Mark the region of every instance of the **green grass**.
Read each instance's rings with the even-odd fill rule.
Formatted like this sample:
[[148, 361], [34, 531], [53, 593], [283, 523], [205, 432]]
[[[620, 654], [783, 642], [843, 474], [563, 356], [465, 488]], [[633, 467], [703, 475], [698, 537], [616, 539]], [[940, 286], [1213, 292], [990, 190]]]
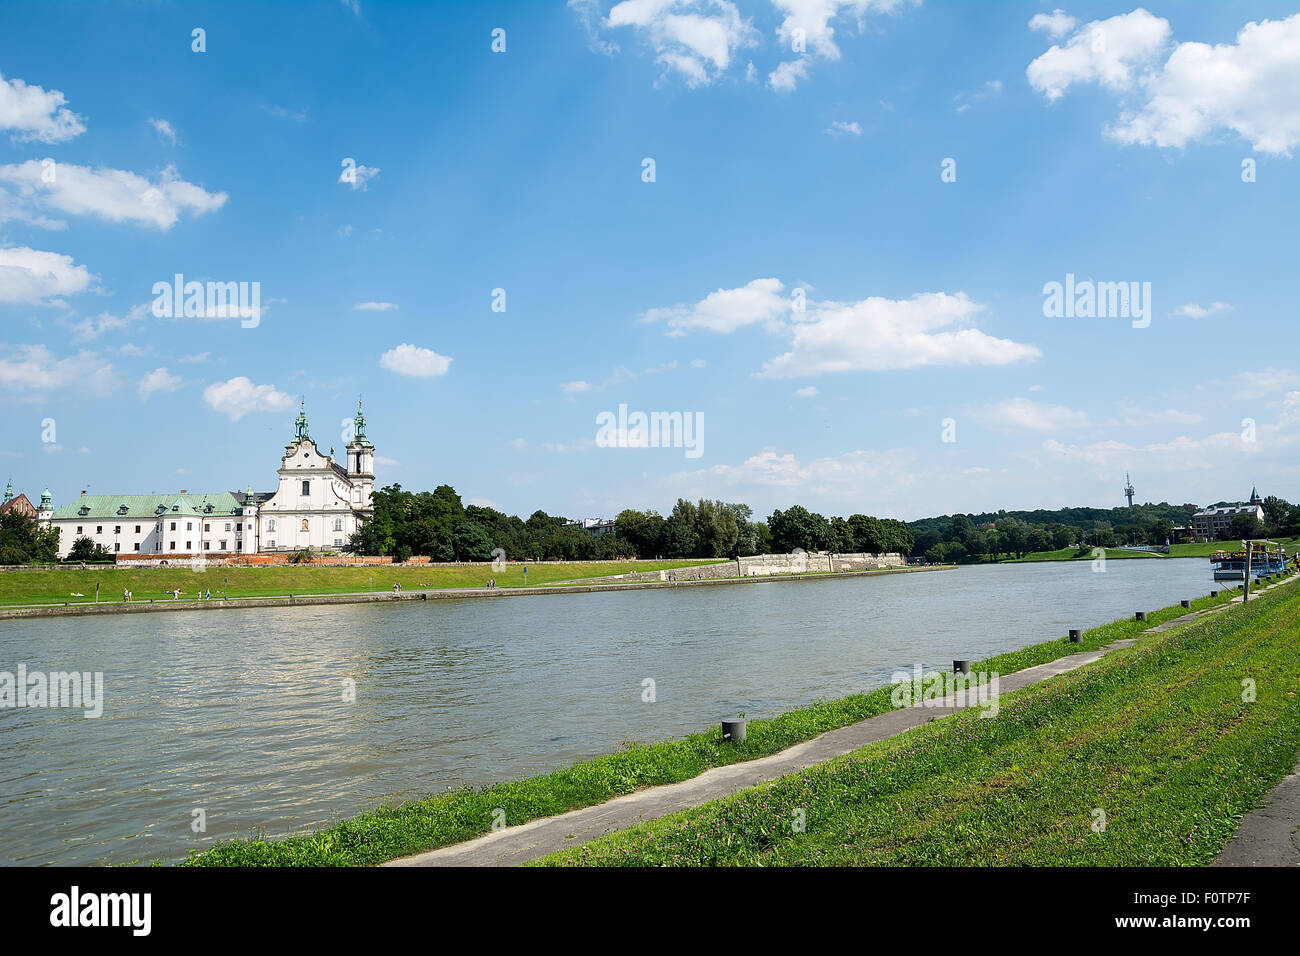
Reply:
[[[228, 841], [186, 858], [185, 865], [234, 866], [292, 866], [369, 865], [471, 839], [490, 830], [494, 808], [503, 809], [510, 825], [600, 803], [641, 788], [689, 779], [710, 768], [768, 755], [826, 732], [892, 710], [891, 687], [815, 704], [766, 720], [750, 720], [744, 745], [725, 744], [718, 726], [680, 740], [637, 745], [542, 776], [475, 789], [461, 789], [404, 805], [380, 807], [316, 833], [275, 840]], [[977, 663], [978, 668], [1004, 674], [1130, 637], [1187, 612], [1177, 606], [1150, 613], [1148, 622], [1118, 621], [1084, 632], [1082, 644], [1070, 644], [1065, 636]], [[1195, 610], [1224, 604], [1231, 598], [1226, 593], [1215, 599], [1203, 598], [1192, 602]]]
[[[1104, 548], [1106, 560], [1137, 558], [1160, 559], [1165, 557], [1182, 558], [1208, 558], [1217, 550], [1232, 550], [1235, 542], [1197, 542], [1172, 545], [1168, 556], [1146, 552], [1129, 551], [1116, 548]], [[1009, 559], [1001, 563], [1083, 560], [1093, 560], [1094, 550], [1091, 546], [1030, 553], [1020, 559]], [[1294, 554], [1300, 546], [1300, 538], [1281, 538], [1276, 541], [1286, 548], [1288, 555]]]
[[[160, 568], [25, 569], [0, 572], [0, 606], [40, 604], [94, 604], [96, 583], [101, 586], [100, 603], [121, 603], [123, 588], [132, 590], [134, 602], [171, 600], [173, 587], [181, 589], [181, 600], [193, 600], [202, 590], [210, 590], [214, 599], [227, 595], [231, 599], [259, 597], [391, 590], [395, 582], [405, 589], [482, 587], [493, 577], [499, 587], [524, 587], [523, 567], [513, 564], [495, 572], [485, 565], [472, 567], [431, 564], [358, 567], [291, 565], [268, 567], [213, 567], [198, 572], [183, 566]], [[671, 561], [618, 561], [528, 565], [527, 586], [532, 587], [577, 579], [709, 564], [715, 561], [679, 560]]]
[[[1003, 697], [999, 716], [985, 720], [969, 709], [798, 774], [538, 860], [544, 865], [1073, 865], [1140, 866], [1209, 864], [1221, 850], [1243, 815], [1294, 765], [1300, 743], [1300, 663], [1295, 642], [1300, 629], [1300, 589], [1293, 584], [1235, 608], [1159, 634], [1151, 634], [1089, 666]], [[1254, 680], [1258, 699], [1244, 703], [1242, 681]], [[1105, 813], [1105, 829], [1095, 832], [1096, 809]], [[796, 833], [796, 811], [802, 812], [806, 830]]]

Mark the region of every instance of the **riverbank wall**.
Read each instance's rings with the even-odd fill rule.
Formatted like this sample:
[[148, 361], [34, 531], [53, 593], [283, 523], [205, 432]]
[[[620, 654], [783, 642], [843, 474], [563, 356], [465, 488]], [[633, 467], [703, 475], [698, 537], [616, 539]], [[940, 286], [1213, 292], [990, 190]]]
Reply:
[[[681, 580], [598, 581], [518, 588], [450, 588], [394, 592], [390, 591], [295, 595], [222, 600], [218, 598], [199, 601], [157, 600], [148, 602], [52, 605], [0, 608], [0, 620], [64, 616], [253, 608], [416, 601], [500, 598], [629, 590], [775, 582], [804, 582], [848, 577], [947, 570], [953, 566], [908, 567], [904, 566], [873, 569], [721, 577]], [[721, 566], [735, 570], [735, 562], [726, 562]], [[654, 576], [660, 572], [640, 572]]]

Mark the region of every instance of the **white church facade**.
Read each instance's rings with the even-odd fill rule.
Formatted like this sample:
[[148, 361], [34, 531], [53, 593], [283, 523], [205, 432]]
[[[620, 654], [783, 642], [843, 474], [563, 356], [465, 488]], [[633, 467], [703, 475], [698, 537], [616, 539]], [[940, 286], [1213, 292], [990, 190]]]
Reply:
[[348, 446], [346, 468], [320, 450], [310, 435], [304, 406], [296, 420], [294, 439], [285, 446], [275, 491], [198, 493], [188, 492], [141, 495], [83, 495], [76, 501], [55, 510], [47, 488], [36, 514], [39, 525], [60, 529], [59, 557], [66, 557], [77, 538], [86, 537], [115, 555], [159, 555], [179, 558], [304, 551], [345, 551], [350, 537], [373, 512], [374, 448], [365, 433], [365, 418], [359, 403]]

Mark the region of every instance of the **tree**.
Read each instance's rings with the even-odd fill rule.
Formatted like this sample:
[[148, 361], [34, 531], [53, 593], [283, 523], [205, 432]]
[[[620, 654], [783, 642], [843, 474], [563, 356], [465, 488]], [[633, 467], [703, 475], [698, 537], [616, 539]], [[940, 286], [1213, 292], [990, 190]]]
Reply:
[[666, 557], [675, 558], [689, 557], [694, 554], [697, 546], [697, 541], [695, 533], [691, 525], [674, 508], [674, 512], [665, 520], [663, 532], [663, 552]]
[[1286, 524], [1290, 514], [1291, 506], [1289, 502], [1277, 496], [1270, 495], [1263, 500], [1262, 504], [1265, 522], [1271, 529], [1279, 529]]
[[1254, 513], [1244, 512], [1235, 515], [1230, 523], [1229, 534], [1229, 539], [1250, 539], [1258, 536], [1260, 532], [1258, 520]]

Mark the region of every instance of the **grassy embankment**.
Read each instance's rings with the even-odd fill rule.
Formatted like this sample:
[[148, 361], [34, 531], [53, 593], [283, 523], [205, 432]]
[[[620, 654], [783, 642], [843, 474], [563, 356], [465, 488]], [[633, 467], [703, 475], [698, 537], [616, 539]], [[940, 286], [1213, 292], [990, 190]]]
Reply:
[[[499, 587], [522, 587], [526, 583], [522, 565], [512, 564], [493, 572], [489, 566], [424, 565], [383, 565], [362, 567], [291, 565], [268, 567], [212, 567], [199, 571], [183, 565], [161, 568], [22, 569], [0, 573], [0, 606], [94, 603], [96, 583], [100, 584], [100, 603], [121, 603], [123, 588], [132, 590], [134, 602], [172, 600], [172, 589], [180, 588], [182, 600], [195, 600], [201, 591], [210, 589], [213, 599], [303, 595], [390, 590], [398, 582], [404, 590], [481, 587], [492, 577]], [[625, 561], [528, 564], [527, 583], [529, 587], [559, 583], [582, 578], [710, 564], [716, 560], [673, 560], [669, 561]]]
[[[772, 754], [798, 743], [892, 709], [889, 686], [869, 693], [818, 703], [766, 720], [750, 720], [745, 744], [738, 746], [723, 742], [719, 726], [677, 741], [639, 744], [543, 776], [476, 789], [462, 789], [404, 805], [381, 807], [316, 833], [277, 840], [228, 841], [188, 858], [185, 865], [246, 866], [369, 865], [471, 839], [490, 830], [494, 808], [503, 809], [511, 825], [603, 802], [641, 788], [691, 779], [707, 769]], [[973, 668], [1005, 674], [1129, 637], [1186, 613], [1181, 607], [1171, 607], [1151, 613], [1147, 622], [1117, 621], [1084, 632], [1082, 644], [1071, 644], [1064, 636], [974, 664]], [[1225, 604], [1231, 597], [1227, 592], [1215, 598], [1193, 600], [1194, 610]]]
[[[1145, 636], [1132, 648], [1115, 652], [1097, 663], [1004, 697], [996, 719], [980, 719], [973, 710], [928, 724], [807, 771], [538, 860], [542, 865], [1206, 865], [1221, 851], [1242, 816], [1294, 765], [1300, 745], [1300, 661], [1295, 652], [1300, 628], [1300, 586], [1289, 584], [1241, 606], [1162, 633]], [[1243, 701], [1246, 680], [1254, 681], [1257, 700]], [[806, 831], [794, 832], [795, 810], [802, 810]]]
[[[1240, 549], [1240, 543], [1228, 541], [1224, 542], [1201, 542], [1173, 544], [1169, 555], [1112, 548], [1104, 548], [1106, 560], [1137, 558], [1209, 558], [1215, 551]], [[1020, 559], [1008, 559], [1000, 563], [1083, 560], [1093, 560], [1095, 548], [1086, 547], [1040, 552], [1032, 552]], [[1289, 557], [1300, 547], [1300, 538], [1279, 538], [1276, 542], [1285, 547]]]

